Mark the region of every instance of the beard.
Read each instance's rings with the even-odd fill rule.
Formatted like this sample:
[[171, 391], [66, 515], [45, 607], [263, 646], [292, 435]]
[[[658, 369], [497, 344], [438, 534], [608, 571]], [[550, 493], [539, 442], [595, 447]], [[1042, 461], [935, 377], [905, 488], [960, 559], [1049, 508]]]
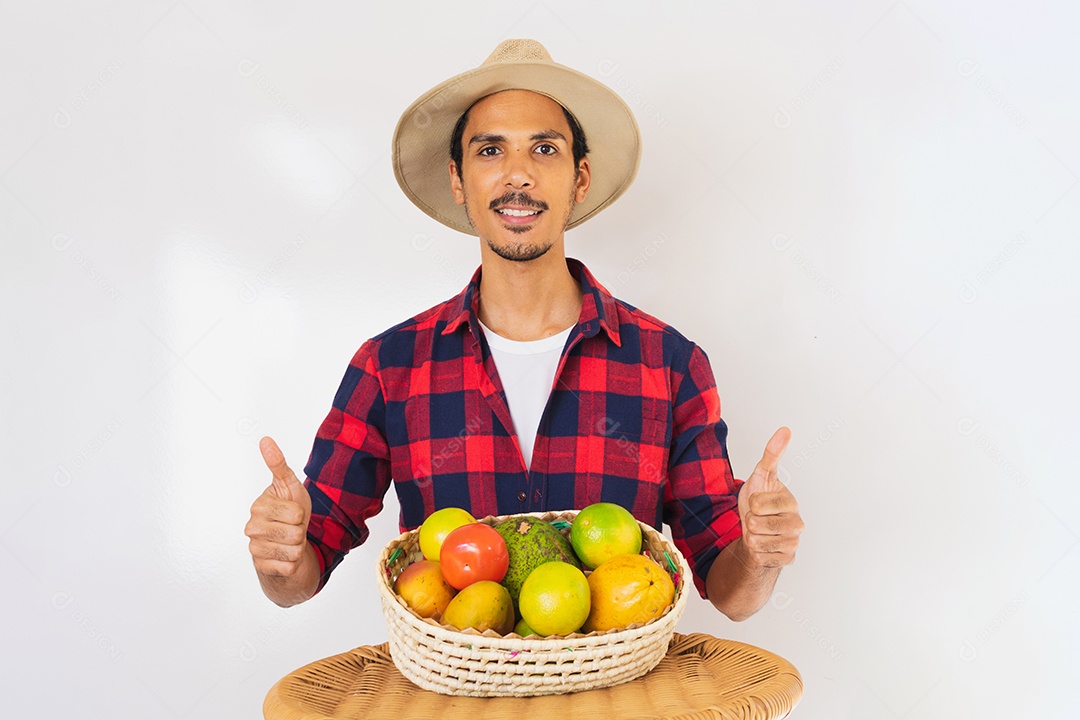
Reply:
[[488, 247], [500, 257], [507, 260], [518, 262], [527, 262], [541, 257], [549, 251], [554, 243], [550, 242], [544, 245], [539, 245], [531, 243], [509, 246], [500, 246], [489, 240], [487, 240]]
[[[485, 242], [492, 251], [501, 258], [515, 262], [527, 262], [542, 257], [554, 246], [554, 239], [544, 243], [525, 243], [500, 245], [485, 237]], [[547, 211], [549, 207], [546, 203], [532, 199], [526, 192], [509, 192], [488, 204], [491, 210], [503, 204], [519, 204]], [[561, 228], [565, 232], [575, 205], [576, 188], [572, 187], [566, 212]], [[534, 229], [530, 227], [507, 225], [505, 227], [513, 233], [521, 235]], [[465, 209], [468, 222], [475, 228], [475, 224], [469, 212], [468, 196], [466, 196]]]

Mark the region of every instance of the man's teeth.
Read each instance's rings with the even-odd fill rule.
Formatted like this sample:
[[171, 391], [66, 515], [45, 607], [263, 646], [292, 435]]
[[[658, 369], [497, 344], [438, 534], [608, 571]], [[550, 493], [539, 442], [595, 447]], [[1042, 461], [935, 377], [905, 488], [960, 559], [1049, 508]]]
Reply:
[[530, 211], [504, 208], [497, 210], [498, 213], [515, 217], [524, 217], [537, 214], [540, 211], [534, 210]]

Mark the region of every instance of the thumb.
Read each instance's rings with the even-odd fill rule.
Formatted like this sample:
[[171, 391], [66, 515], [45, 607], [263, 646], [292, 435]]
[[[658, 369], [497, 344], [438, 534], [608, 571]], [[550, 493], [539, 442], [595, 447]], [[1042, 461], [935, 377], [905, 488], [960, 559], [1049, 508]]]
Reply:
[[749, 477], [739, 491], [739, 507], [741, 512], [749, 510], [749, 499], [752, 494], [759, 492], [774, 492], [783, 488], [782, 484], [779, 479], [777, 470], [779, 461], [791, 438], [791, 430], [786, 427], [781, 427], [773, 435], [768, 442], [760, 460]]
[[287, 464], [282, 452], [274, 440], [269, 437], [264, 437], [260, 440], [259, 447], [265, 463], [272, 473], [272, 484], [271, 488], [274, 495], [281, 499], [294, 500], [295, 486], [303, 487], [295, 474]]
[[776, 474], [779, 461], [787, 446], [791, 438], [791, 430], [786, 427], [780, 427], [773, 435], [768, 442], [758, 466], [771, 476]]

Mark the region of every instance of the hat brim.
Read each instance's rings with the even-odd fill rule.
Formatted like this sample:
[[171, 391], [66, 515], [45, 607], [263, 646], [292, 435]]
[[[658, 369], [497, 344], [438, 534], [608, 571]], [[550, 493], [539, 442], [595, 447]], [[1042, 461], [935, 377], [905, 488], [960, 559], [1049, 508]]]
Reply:
[[590, 189], [585, 201], [576, 205], [570, 216], [568, 228], [573, 228], [596, 214], [622, 195], [634, 180], [640, 163], [641, 149], [640, 131], [631, 110], [613, 90], [589, 76], [557, 63], [541, 61], [518, 61], [486, 64], [449, 79], [418, 98], [402, 115], [394, 132], [392, 158], [395, 175], [401, 188], [413, 203], [435, 220], [463, 233], [478, 235], [469, 222], [463, 206], [456, 203], [451, 192], [448, 170], [451, 134], [460, 116], [478, 100], [496, 92], [516, 89], [533, 91], [550, 97], [569, 111], [581, 126], [590, 145], [589, 159], [591, 172]]

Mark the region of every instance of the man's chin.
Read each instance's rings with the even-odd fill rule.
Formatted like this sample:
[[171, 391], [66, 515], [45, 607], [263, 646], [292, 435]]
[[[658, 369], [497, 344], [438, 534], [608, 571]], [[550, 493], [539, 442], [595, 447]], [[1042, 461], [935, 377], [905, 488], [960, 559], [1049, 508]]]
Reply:
[[488, 240], [488, 246], [495, 254], [504, 259], [515, 262], [527, 262], [541, 257], [549, 251], [553, 246], [553, 244], [548, 244], [544, 246], [529, 244], [506, 247], [507, 246], [499, 246]]

